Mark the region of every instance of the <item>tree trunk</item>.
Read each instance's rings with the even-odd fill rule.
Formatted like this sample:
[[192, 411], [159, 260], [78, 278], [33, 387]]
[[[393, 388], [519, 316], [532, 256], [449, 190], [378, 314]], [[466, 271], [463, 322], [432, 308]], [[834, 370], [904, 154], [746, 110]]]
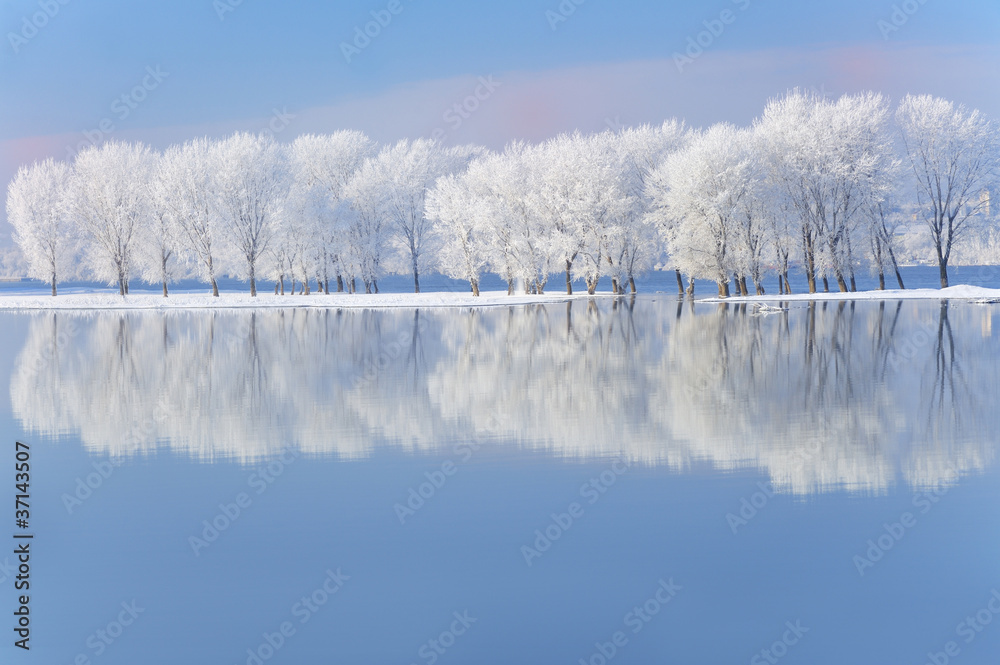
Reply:
[[474, 296], [478, 297], [480, 294], [478, 281], [479, 280], [475, 279], [470, 280], [472, 292]]
[[57, 275], [53, 274], [51, 280], [51, 289], [52, 295], [54, 298], [57, 294], [57, 289], [56, 276]]
[[879, 285], [878, 290], [885, 290], [885, 284], [884, 271], [880, 265], [878, 273]]
[[280, 295], [285, 295], [284, 275], [282, 273], [279, 277], [280, 289]]
[[615, 295], [619, 294], [619, 287], [617, 278], [612, 277], [612, 293], [617, 294]]
[[413, 263], [413, 269], [414, 283], [415, 293], [420, 293], [419, 275], [417, 266], [415, 260]]
[[718, 283], [719, 298], [725, 298], [729, 297], [730, 293], [728, 280], [720, 280]]
[[163, 297], [166, 298], [168, 297], [168, 285], [166, 280], [163, 280], [162, 284], [163, 290]]
[[838, 286], [840, 292], [848, 292], [848, 286], [846, 282], [840, 269], [838, 267], [835, 271], [835, 276]]
[[783, 295], [784, 293], [784, 283], [782, 275], [779, 272], [778, 276], [779, 286], [779, 295]]
[[635, 284], [634, 277], [630, 276], [628, 282], [629, 280], [629, 284], [632, 295], [637, 293], [637, 289]]
[[939, 272], [940, 276], [941, 288], [947, 288], [949, 285], [949, 280], [947, 270], [947, 260], [942, 257], [939, 261]]
[[329, 290], [329, 280], [327, 277], [324, 281], [323, 286], [323, 290], [325, 295], [329, 295], [330, 291]]
[[377, 294], [379, 293], [379, 289], [377, 284], [377, 280], [373, 280], [372, 282], [374, 290], [374, 293]]
[[783, 274], [784, 278], [785, 290], [785, 295], [791, 295], [792, 291], [788, 277], [788, 272], [786, 267]]
[[565, 263], [566, 277], [566, 284], [567, 294], [572, 295], [571, 267], [572, 263], [571, 260], [566, 259]]
[[249, 272], [250, 282], [250, 287], [251, 297], [256, 297], [257, 295], [256, 283], [255, 274], [255, 266], [251, 263]]
[[219, 291], [217, 283], [214, 277], [214, 275], [211, 279], [212, 293], [213, 297], [219, 297]]
[[678, 288], [678, 295], [683, 297], [685, 290], [684, 292], [684, 287], [682, 275], [680, 271], [675, 269], [675, 274], [677, 282]]
[[507, 294], [508, 296], [512, 296], [514, 293], [514, 283], [513, 279], [508, 279], [507, 282], [508, 287]]
[[747, 296], [749, 295], [747, 286], [746, 277], [742, 275], [739, 280], [740, 292], [742, 296]]
[[828, 280], [826, 276], [825, 275], [822, 279], [824, 289], [824, 293], [828, 293], [829, 291], [829, 284]]
[[891, 245], [887, 245], [887, 249], [891, 260], [893, 269], [897, 278], [898, 283], [901, 290], [905, 290], [902, 278], [900, 274], [897, 261], [893, 250]]
[[339, 293], [344, 291], [344, 284], [343, 280], [342, 275], [338, 274], [336, 277], [337, 291]]
[[695, 281], [693, 277], [689, 277], [689, 283], [686, 290], [686, 295], [689, 297], [693, 297], [695, 293]]
[[809, 294], [814, 294], [817, 290], [815, 270], [815, 259], [811, 247], [808, 247], [806, 254], [806, 268]]

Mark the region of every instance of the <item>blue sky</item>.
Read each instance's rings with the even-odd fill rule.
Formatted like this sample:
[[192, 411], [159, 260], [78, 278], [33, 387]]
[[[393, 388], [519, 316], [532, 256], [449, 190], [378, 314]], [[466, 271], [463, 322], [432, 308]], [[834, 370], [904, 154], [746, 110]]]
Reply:
[[[1000, 5], [993, 0], [793, 2], [789, 0], [733, 0], [654, 2], [630, 0], [521, 0], [493, 3], [370, 0], [329, 2], [241, 0], [181, 0], [144, 2], [61, 0], [6, 0], [0, 3], [0, 179], [7, 182], [20, 164], [49, 155], [65, 158], [76, 146], [109, 138], [149, 141], [156, 148], [197, 135], [223, 135], [237, 129], [276, 129], [280, 140], [290, 140], [300, 133], [356, 127], [383, 141], [436, 134], [449, 142], [475, 141], [497, 148], [512, 139], [540, 140], [561, 131], [654, 122], [677, 115], [696, 127], [723, 120], [749, 123], [768, 99], [796, 86], [834, 95], [873, 88], [896, 97], [911, 91], [945, 95], [1000, 117]], [[349, 62], [341, 48], [373, 19], [372, 12], [392, 19]], [[702, 52], [679, 67], [674, 58], [701, 36]], [[448, 111], [478, 91], [473, 112]]]

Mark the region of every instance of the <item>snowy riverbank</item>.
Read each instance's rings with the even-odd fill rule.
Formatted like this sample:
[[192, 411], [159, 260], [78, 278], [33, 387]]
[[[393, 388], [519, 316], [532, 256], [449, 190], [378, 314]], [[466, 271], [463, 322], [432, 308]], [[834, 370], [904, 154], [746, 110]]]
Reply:
[[271, 293], [262, 293], [253, 298], [249, 294], [224, 293], [217, 297], [201, 293], [175, 293], [166, 298], [159, 294], [147, 293], [131, 294], [125, 297], [106, 293], [70, 293], [58, 296], [26, 294], [0, 295], [0, 310], [133, 310], [287, 308], [339, 309], [344, 308], [437, 308], [501, 306], [564, 302], [571, 299], [592, 297], [582, 294], [507, 295], [505, 291], [482, 292], [477, 298], [470, 293], [443, 292], [366, 294], [323, 294], [278, 296]]
[[789, 295], [733, 296], [726, 298], [704, 298], [697, 301], [702, 303], [743, 302], [835, 301], [852, 300], [903, 300], [918, 299], [939, 300], [1000, 301], [1000, 289], [994, 289], [968, 285], [957, 285], [942, 289], [877, 290], [852, 292], [844, 292], [798, 293]]

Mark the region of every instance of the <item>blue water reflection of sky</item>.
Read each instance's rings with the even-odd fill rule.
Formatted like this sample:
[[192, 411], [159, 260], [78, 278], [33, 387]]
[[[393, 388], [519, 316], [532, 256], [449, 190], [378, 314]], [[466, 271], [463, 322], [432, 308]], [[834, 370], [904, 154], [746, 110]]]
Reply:
[[[249, 470], [234, 464], [202, 465], [167, 455], [119, 468], [70, 516], [58, 498], [94, 461], [69, 443], [38, 449], [37, 512], [34, 662], [70, 663], [77, 653], [94, 654], [86, 638], [119, 615], [121, 602], [135, 601], [145, 611], [94, 663], [163, 662], [240, 663], [286, 620], [296, 629], [272, 661], [290, 663], [369, 662], [424, 662], [417, 649], [450, 627], [453, 612], [468, 612], [476, 621], [439, 662], [578, 662], [622, 630], [628, 637], [615, 662], [742, 663], [783, 636], [786, 620], [809, 629], [788, 652], [786, 663], [922, 663], [927, 650], [941, 650], [964, 618], [985, 607], [999, 584], [996, 473], [966, 479], [922, 515], [907, 490], [872, 499], [835, 493], [798, 499], [776, 494], [734, 535], [726, 518], [767, 479], [753, 473], [676, 475], [663, 469], [631, 468], [592, 506], [578, 494], [580, 486], [609, 467], [607, 463], [580, 464], [499, 454], [469, 461], [403, 526], [392, 507], [446, 458], [382, 453], [362, 462], [298, 459], [197, 557], [188, 540], [248, 486]], [[862, 577], [852, 559], [905, 512], [915, 513], [917, 524]], [[574, 500], [583, 504], [583, 515], [528, 568], [520, 549]], [[321, 587], [329, 568], [351, 577], [304, 625], [292, 611], [296, 602]], [[660, 580], [672, 580], [682, 590], [635, 635], [624, 616], [654, 596]], [[1000, 621], [961, 646], [964, 663], [989, 663], [1000, 643]]]
[[[0, 399], [0, 425], [9, 441], [19, 438], [32, 442], [33, 468], [32, 651], [19, 654], [9, 636], [0, 649], [3, 662], [70, 663], [81, 653], [95, 663], [243, 663], [288, 621], [294, 630], [267, 663], [430, 663], [536, 663], [599, 663], [621, 630], [612, 663], [749, 663], [789, 633], [788, 623], [809, 629], [778, 660], [782, 663], [923, 664], [953, 640], [960, 651], [950, 662], [987, 665], [1000, 651], [1000, 617], [973, 633], [959, 625], [970, 617], [994, 617], [988, 606], [994, 589], [1000, 589], [1000, 480], [993, 464], [964, 475], [931, 503], [926, 492], [901, 481], [876, 494], [832, 489], [811, 493], [769, 492], [770, 475], [753, 467], [727, 472], [701, 462], [683, 470], [634, 461], [597, 497], [580, 489], [616, 464], [613, 457], [570, 458], [498, 443], [466, 455], [448, 445], [418, 454], [381, 446], [354, 462], [302, 453], [278, 468], [274, 458], [206, 463], [167, 448], [108, 467], [106, 454], [88, 454], [77, 436], [23, 432], [7, 401]], [[4, 316], [0, 373], [5, 390], [28, 331], [27, 317]], [[576, 502], [583, 513], [528, 567], [522, 550]], [[242, 492], [250, 498], [237, 518], [196, 555], [190, 541]], [[915, 523], [861, 576], [856, 559], [909, 512]], [[455, 470], [401, 525], [396, 506], [442, 467]], [[321, 589], [330, 570], [350, 577], [304, 624], [301, 599]], [[143, 612], [98, 656], [95, 637], [133, 601]], [[634, 608], [654, 599], [662, 580], [681, 588], [637, 633]], [[87, 498], [67, 509], [65, 497], [98, 465], [109, 474]], [[456, 625], [455, 613], [476, 620], [441, 653], [428, 646]], [[13, 589], [9, 579], [0, 584], [3, 607], [12, 607]], [[4, 477], [12, 478], [12, 453], [0, 462]], [[260, 484], [269, 462], [282, 473]], [[752, 515], [742, 501], [758, 505]]]

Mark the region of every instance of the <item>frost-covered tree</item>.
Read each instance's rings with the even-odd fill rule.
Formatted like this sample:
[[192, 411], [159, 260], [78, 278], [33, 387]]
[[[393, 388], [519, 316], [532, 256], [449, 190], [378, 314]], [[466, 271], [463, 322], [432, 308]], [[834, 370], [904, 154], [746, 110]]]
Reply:
[[152, 157], [149, 149], [146, 145], [112, 141], [81, 151], [76, 158], [72, 181], [73, 213], [89, 240], [84, 247], [85, 257], [94, 276], [99, 280], [118, 285], [120, 295], [128, 295], [130, 277], [135, 272], [139, 240], [147, 223], [150, 207], [149, 195], [146, 183], [149, 177]]
[[275, 231], [277, 211], [283, 203], [289, 189], [289, 175], [287, 153], [270, 135], [262, 134], [237, 133], [215, 145], [217, 166], [212, 179], [216, 191], [220, 225], [239, 258], [232, 269], [235, 275], [249, 280], [251, 296], [255, 298], [258, 265], [268, 246]]
[[744, 201], [753, 185], [756, 172], [750, 150], [735, 148], [745, 140], [738, 128], [721, 123], [694, 137], [685, 149], [669, 155], [650, 183], [650, 197], [662, 216], [673, 221], [667, 227], [668, 249], [682, 272], [695, 278], [709, 279], [717, 283], [720, 297], [729, 296], [729, 277], [738, 267], [738, 244], [740, 240], [740, 215], [745, 213]]
[[968, 232], [972, 221], [988, 200], [981, 196], [982, 191], [995, 181], [998, 161], [998, 145], [995, 126], [978, 111], [929, 95], [907, 95], [898, 106], [896, 117], [905, 153], [912, 172], [916, 199], [931, 236], [939, 267], [941, 288], [949, 285], [947, 269], [955, 245]]
[[[602, 275], [606, 271], [608, 242], [615, 223], [633, 203], [623, 184], [623, 174], [616, 164], [617, 158], [613, 149], [613, 133], [607, 132], [592, 136], [585, 136], [578, 133], [560, 135], [539, 147], [537, 159], [540, 168], [537, 210], [552, 231], [552, 258], [564, 267], [568, 278], [571, 274], [584, 279], [589, 293], [593, 294]], [[571, 283], [567, 279], [567, 291], [571, 293]]]
[[345, 222], [345, 235], [348, 257], [348, 269], [351, 276], [357, 275], [363, 282], [366, 293], [378, 292], [378, 281], [385, 272], [385, 264], [388, 258], [392, 233], [387, 205], [385, 165], [374, 158], [368, 158], [345, 186], [345, 202], [338, 210]]
[[770, 176], [780, 188], [788, 205], [800, 220], [799, 237], [810, 292], [816, 292], [816, 276], [833, 275], [841, 291], [847, 291], [853, 273], [855, 233], [860, 226], [861, 211], [868, 188], [877, 187], [892, 160], [891, 141], [886, 129], [888, 106], [884, 97], [874, 94], [850, 95], [833, 102], [812, 94], [794, 91], [782, 98], [769, 102], [758, 128], [768, 149]]
[[426, 205], [428, 217], [439, 225], [443, 242], [438, 255], [439, 268], [447, 276], [468, 281], [473, 294], [479, 296], [479, 283], [481, 275], [488, 264], [491, 248], [488, 242], [489, 234], [489, 202], [490, 194], [485, 188], [480, 172], [487, 169], [487, 160], [483, 158], [472, 163], [467, 171], [460, 175], [450, 174], [438, 180], [434, 188], [428, 193]]
[[867, 255], [871, 269], [878, 276], [880, 290], [885, 289], [885, 272], [890, 271], [894, 274], [900, 289], [905, 288], [899, 268], [899, 257], [902, 250], [901, 231], [904, 226], [904, 214], [899, 205], [903, 186], [901, 180], [904, 174], [900, 159], [892, 159], [864, 191], [864, 200], [862, 212], [863, 238], [867, 246]]
[[291, 278], [291, 292], [296, 293], [296, 284], [301, 282], [302, 293], [311, 294], [310, 279], [315, 270], [319, 273], [319, 288], [322, 289], [322, 276], [323, 272], [322, 249], [324, 245], [322, 235], [330, 220], [330, 210], [326, 197], [319, 187], [305, 186], [297, 180], [283, 204], [273, 239], [268, 248], [268, 275], [277, 281], [280, 294], [285, 295], [285, 277]]
[[746, 190], [738, 202], [735, 222], [735, 272], [738, 277], [737, 282], [741, 295], [748, 296], [747, 277], [751, 278], [757, 295], [764, 294], [763, 276], [765, 259], [772, 254], [773, 242], [771, 236], [775, 227], [771, 217], [775, 215], [773, 192], [768, 186], [763, 159], [760, 134], [752, 129], [740, 129], [733, 146], [733, 159], [746, 166], [745, 176]]
[[70, 214], [68, 197], [72, 170], [68, 164], [47, 159], [21, 168], [8, 186], [6, 206], [8, 220], [14, 228], [13, 239], [26, 259], [29, 277], [49, 282], [53, 296], [57, 296], [57, 281], [70, 275], [75, 271], [76, 233]]
[[826, 102], [817, 96], [795, 91], [782, 98], [769, 101], [758, 126], [767, 147], [766, 153], [769, 158], [770, 179], [779, 187], [787, 204], [798, 220], [798, 227], [794, 232], [798, 237], [810, 294], [816, 292], [817, 260], [822, 248], [822, 240], [814, 212], [814, 199], [824, 200], [825, 190], [823, 185], [824, 153], [817, 128], [816, 107]]
[[163, 296], [168, 298], [168, 286], [177, 276], [180, 242], [176, 220], [172, 216], [167, 203], [167, 182], [164, 176], [162, 155], [154, 153], [151, 157], [151, 166], [147, 185], [149, 201], [149, 218], [139, 243], [139, 264], [141, 277], [149, 284], [162, 284]]
[[310, 211], [318, 267], [325, 292], [329, 294], [329, 279], [335, 275], [337, 291], [344, 291], [343, 276], [345, 270], [347, 221], [341, 216], [348, 207], [343, 205], [345, 187], [366, 159], [372, 156], [375, 144], [362, 132], [345, 130], [329, 135], [300, 135], [291, 145], [292, 172], [294, 180], [289, 197], [291, 207], [300, 211]]
[[623, 195], [627, 195], [631, 205], [625, 207], [615, 234], [609, 239], [608, 250], [614, 276], [621, 289], [628, 283], [632, 293], [636, 293], [635, 276], [651, 268], [661, 253], [655, 218], [650, 215], [651, 205], [647, 186], [652, 174], [669, 154], [682, 148], [688, 140], [688, 131], [682, 122], [668, 120], [657, 128], [646, 125], [622, 130], [615, 138], [615, 147], [622, 175]]
[[162, 200], [176, 226], [175, 231], [185, 250], [193, 259], [197, 275], [211, 285], [213, 296], [219, 296], [217, 276], [225, 273], [219, 263], [219, 246], [220, 225], [214, 176], [218, 168], [217, 155], [209, 139], [193, 139], [180, 146], [172, 146], [166, 150], [161, 160]]
[[485, 168], [478, 170], [479, 185], [488, 193], [484, 201], [486, 230], [491, 247], [491, 267], [508, 282], [508, 294], [513, 292], [515, 282], [520, 281], [525, 293], [543, 293], [552, 263], [552, 248], [553, 228], [546, 223], [539, 200], [539, 186], [541, 179], [541, 169], [537, 161], [539, 149], [517, 141], [508, 146], [501, 155], [490, 155], [476, 164]]
[[425, 213], [426, 192], [440, 176], [463, 170], [471, 159], [482, 151], [473, 145], [448, 148], [431, 139], [418, 139], [413, 141], [404, 140], [382, 149], [377, 156], [370, 160], [370, 168], [365, 171], [366, 176], [376, 180], [369, 186], [382, 188], [382, 208], [389, 224], [390, 238], [397, 253], [399, 270], [413, 274], [415, 293], [420, 291], [419, 274], [433, 264], [434, 255], [439, 245], [439, 239], [431, 221]]

